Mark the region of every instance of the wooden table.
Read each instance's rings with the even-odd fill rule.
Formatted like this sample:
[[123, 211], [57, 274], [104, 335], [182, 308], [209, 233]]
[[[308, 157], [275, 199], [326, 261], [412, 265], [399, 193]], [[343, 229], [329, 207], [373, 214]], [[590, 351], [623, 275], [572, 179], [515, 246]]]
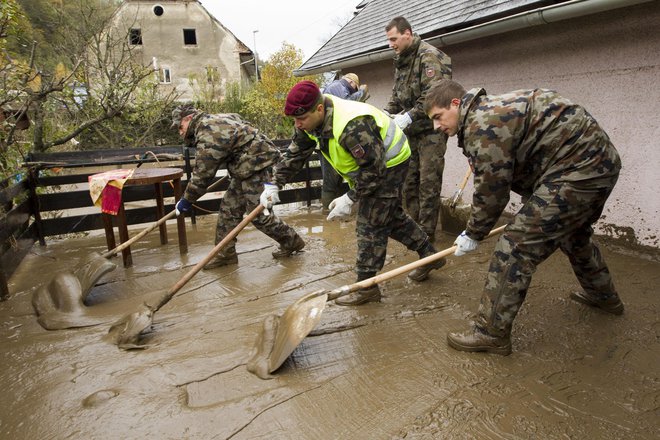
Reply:
[[[175, 204], [182, 196], [181, 184], [182, 170], [178, 168], [137, 168], [129, 179], [125, 182], [124, 187], [132, 185], [144, 185], [153, 184], [155, 189], [157, 220], [165, 215], [164, 211], [163, 192], [162, 186], [164, 182], [172, 181], [175, 199]], [[116, 216], [102, 214], [108, 250], [115, 249], [116, 245], [113, 227], [113, 216], [116, 220], [119, 234], [120, 244], [126, 242], [129, 238], [123, 198]], [[177, 225], [180, 254], [187, 254], [187, 241], [184, 216], [178, 216]], [[132, 266], [132, 257], [129, 245], [122, 253], [124, 267]], [[161, 244], [168, 244], [166, 223], [159, 226]]]

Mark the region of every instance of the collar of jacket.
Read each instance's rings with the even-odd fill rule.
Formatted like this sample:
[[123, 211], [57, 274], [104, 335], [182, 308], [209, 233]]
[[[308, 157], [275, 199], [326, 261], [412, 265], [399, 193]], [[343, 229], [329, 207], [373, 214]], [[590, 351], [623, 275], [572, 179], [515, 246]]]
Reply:
[[467, 116], [469, 111], [473, 106], [473, 105], [478, 98], [487, 94], [486, 90], [483, 88], [471, 88], [461, 99], [461, 103], [459, 109], [459, 125], [457, 134], [458, 136], [458, 146], [463, 149], [463, 135], [466, 123]]
[[404, 67], [411, 63], [414, 59], [418, 51], [419, 47], [421, 43], [421, 38], [418, 34], [414, 33], [413, 38], [411, 45], [399, 54], [394, 57], [395, 66], [398, 68]]

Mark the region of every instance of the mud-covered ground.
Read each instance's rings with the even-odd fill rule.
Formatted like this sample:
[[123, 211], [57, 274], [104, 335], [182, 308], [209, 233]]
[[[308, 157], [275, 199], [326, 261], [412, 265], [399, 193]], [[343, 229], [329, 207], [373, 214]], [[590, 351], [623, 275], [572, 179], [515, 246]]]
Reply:
[[[512, 356], [459, 353], [446, 346], [446, 332], [463, 328], [477, 306], [494, 240], [483, 243], [477, 252], [451, 261], [423, 283], [410, 282], [403, 276], [383, 283], [383, 302], [350, 308], [327, 304], [320, 322], [270, 381], [249, 374], [245, 365], [266, 316], [282, 312], [299, 297], [321, 288], [334, 288], [354, 282], [355, 239], [353, 222], [327, 223], [318, 208], [283, 214], [308, 242], [304, 253], [285, 260], [273, 260], [270, 254], [277, 244], [250, 226], [239, 235], [239, 265], [200, 272], [154, 316], [153, 330], [142, 339], [147, 349], [123, 351], [104, 338], [112, 322], [137, 308], [144, 300], [162, 294], [211, 250], [215, 215], [200, 219], [196, 227], [188, 226], [189, 254], [179, 257], [174, 223], [169, 225], [171, 243], [161, 246], [155, 232], [133, 246], [133, 269], [118, 268], [103, 277], [87, 299], [86, 309], [104, 323], [84, 328], [48, 331], [39, 325], [30, 301], [35, 290], [59, 272], [73, 269], [88, 252], [105, 250], [102, 235], [50, 242], [46, 248], [36, 245], [10, 281], [11, 298], [0, 304], [0, 349], [2, 353], [0, 423], [0, 438], [13, 439], [485, 439], [660, 439], [660, 323], [657, 287], [660, 282], [660, 263], [644, 256], [602, 246], [627, 310], [619, 318], [570, 301], [567, 294], [579, 287], [564, 256], [557, 253], [539, 268], [514, 328]], [[391, 242], [385, 271], [417, 259], [400, 244]], [[437, 249], [450, 247], [454, 234], [438, 234]]]

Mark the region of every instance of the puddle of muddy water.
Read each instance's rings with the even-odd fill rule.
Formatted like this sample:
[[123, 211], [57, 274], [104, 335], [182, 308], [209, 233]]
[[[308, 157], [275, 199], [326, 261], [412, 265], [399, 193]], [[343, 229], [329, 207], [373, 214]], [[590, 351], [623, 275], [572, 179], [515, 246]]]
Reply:
[[[30, 302], [35, 289], [91, 252], [103, 250], [103, 236], [52, 242], [45, 248], [35, 247], [10, 282], [11, 299], [0, 304], [0, 348], [4, 356], [0, 373], [4, 402], [0, 409], [1, 438], [250, 439], [386, 438], [657, 439], [660, 432], [660, 324], [656, 291], [660, 278], [660, 263], [603, 249], [627, 310], [622, 317], [612, 316], [569, 301], [568, 294], [579, 286], [564, 256], [557, 254], [540, 266], [514, 327], [512, 356], [505, 357], [455, 352], [445, 344], [446, 332], [463, 327], [477, 307], [493, 242], [484, 243], [476, 253], [452, 259], [424, 283], [413, 283], [402, 277], [383, 283], [383, 302], [350, 308], [327, 304], [320, 322], [271, 380], [262, 380], [247, 372], [245, 365], [263, 321], [271, 313], [281, 313], [298, 298], [322, 287], [330, 289], [354, 282], [355, 241], [354, 222], [324, 222], [320, 210], [285, 212], [285, 218], [307, 241], [305, 252], [285, 260], [273, 260], [270, 254], [277, 244], [250, 226], [238, 238], [239, 265], [199, 273], [155, 316], [153, 330], [142, 338], [148, 349], [126, 352], [103, 340], [110, 323], [77, 329], [46, 331], [38, 324]], [[188, 227], [189, 255], [179, 256], [176, 242], [161, 247], [156, 236], [149, 236], [133, 247], [134, 268], [119, 268], [104, 276], [85, 301], [86, 310], [111, 320], [133, 310], [146, 299], [166, 290], [211, 249], [215, 217], [209, 216]], [[396, 243], [389, 244], [386, 270], [411, 262], [417, 257]], [[449, 248], [455, 236], [439, 233], [437, 248]]]

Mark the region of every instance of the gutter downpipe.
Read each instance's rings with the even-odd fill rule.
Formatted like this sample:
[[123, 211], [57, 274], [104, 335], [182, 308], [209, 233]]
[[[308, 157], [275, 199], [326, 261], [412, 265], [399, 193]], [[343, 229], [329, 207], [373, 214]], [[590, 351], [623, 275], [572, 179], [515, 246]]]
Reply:
[[[539, 25], [543, 25], [629, 6], [650, 2], [655, 0], [573, 0], [566, 3], [539, 8], [482, 24], [427, 39], [425, 41], [437, 47], [442, 47]], [[392, 50], [388, 48], [330, 63], [311, 69], [298, 69], [293, 71], [293, 75], [297, 77], [327, 72], [381, 61], [393, 58]]]

